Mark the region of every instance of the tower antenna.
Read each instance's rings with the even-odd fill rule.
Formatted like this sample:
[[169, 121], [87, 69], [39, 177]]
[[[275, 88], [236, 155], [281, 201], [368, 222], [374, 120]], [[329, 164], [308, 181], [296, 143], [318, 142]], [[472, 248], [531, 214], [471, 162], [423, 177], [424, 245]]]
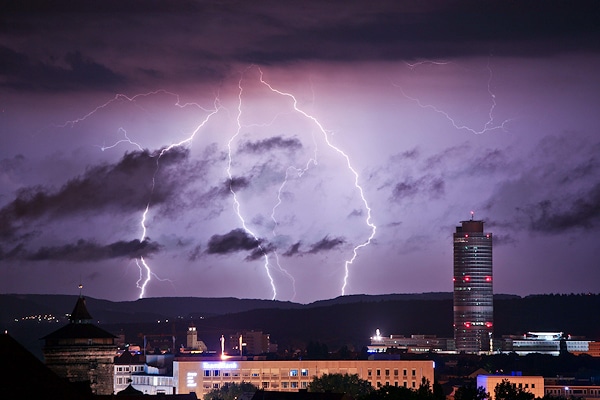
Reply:
[[474, 215], [474, 211], [471, 211], [471, 221], [473, 221]]

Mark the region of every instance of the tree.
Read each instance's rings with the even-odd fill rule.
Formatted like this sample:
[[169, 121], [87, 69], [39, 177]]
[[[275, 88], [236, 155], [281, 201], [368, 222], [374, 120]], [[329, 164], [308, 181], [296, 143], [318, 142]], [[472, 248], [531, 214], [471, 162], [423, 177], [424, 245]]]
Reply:
[[374, 390], [369, 381], [360, 379], [358, 375], [356, 374], [351, 375], [346, 373], [347, 374], [325, 374], [320, 377], [315, 377], [308, 386], [308, 392], [326, 392], [345, 393], [354, 398], [358, 398], [367, 395]]
[[494, 400], [534, 400], [535, 396], [531, 393], [525, 391], [521, 388], [517, 388], [515, 384], [511, 383], [508, 379], [503, 379], [501, 383], [497, 384], [494, 390]]
[[462, 386], [456, 390], [454, 398], [457, 400], [484, 400], [490, 398], [490, 394], [485, 391], [485, 388], [481, 387], [476, 387], [473, 385], [465, 385], [467, 386]]
[[218, 389], [214, 389], [204, 395], [203, 400], [234, 400], [241, 397], [242, 393], [255, 393], [258, 389], [256, 386], [248, 382], [236, 383], [228, 382], [224, 383], [222, 387]]

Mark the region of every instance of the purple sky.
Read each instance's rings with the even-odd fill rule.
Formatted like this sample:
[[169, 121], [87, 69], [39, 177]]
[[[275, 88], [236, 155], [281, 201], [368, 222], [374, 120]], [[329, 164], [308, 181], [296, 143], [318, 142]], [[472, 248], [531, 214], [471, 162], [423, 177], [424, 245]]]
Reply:
[[[77, 293], [77, 285], [83, 281], [86, 295], [114, 300], [132, 300], [139, 297], [180, 296], [262, 298], [305, 302], [347, 295], [452, 291], [452, 233], [459, 222], [474, 213], [494, 235], [494, 292], [520, 294], [597, 292], [600, 279], [600, 112], [600, 30], [595, 19], [600, 9], [596, 1], [493, 1], [369, 2], [275, 1], [106, 1], [95, 7], [64, 2], [21, 2], [2, 6], [0, 21], [0, 293]], [[144, 263], [153, 271], [143, 291], [138, 287], [149, 278]]]

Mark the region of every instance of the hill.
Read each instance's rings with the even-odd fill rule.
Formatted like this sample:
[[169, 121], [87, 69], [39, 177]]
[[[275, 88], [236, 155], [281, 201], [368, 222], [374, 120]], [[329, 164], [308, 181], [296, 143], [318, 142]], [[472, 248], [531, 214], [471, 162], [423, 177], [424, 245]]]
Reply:
[[[369, 342], [369, 337], [379, 328], [384, 335], [432, 334], [441, 337], [452, 337], [452, 293], [426, 293], [422, 294], [395, 294], [372, 296], [363, 295], [345, 296], [304, 305], [288, 302], [226, 298], [154, 298], [125, 302], [114, 302], [91, 298], [87, 299], [89, 311], [103, 328], [116, 334], [124, 333], [129, 341], [140, 341], [144, 334], [174, 334], [179, 344], [185, 342], [185, 333], [191, 321], [196, 325], [200, 337], [211, 349], [219, 348], [218, 337], [244, 330], [259, 330], [270, 334], [271, 340], [279, 345], [279, 349], [305, 348], [309, 341], [319, 342], [327, 345], [331, 351], [345, 346], [359, 350]], [[529, 331], [559, 331], [598, 340], [600, 336], [600, 322], [595, 312], [600, 306], [600, 294], [573, 295], [541, 295], [522, 297], [511, 295], [495, 295], [494, 310], [494, 335], [520, 334]], [[37, 355], [42, 356], [39, 338], [65, 324], [66, 318], [58, 318], [52, 322], [41, 320], [21, 320], [23, 316], [47, 313], [59, 317], [71, 312], [77, 296], [47, 295], [0, 295], [0, 328], [9, 330], [12, 335]]]

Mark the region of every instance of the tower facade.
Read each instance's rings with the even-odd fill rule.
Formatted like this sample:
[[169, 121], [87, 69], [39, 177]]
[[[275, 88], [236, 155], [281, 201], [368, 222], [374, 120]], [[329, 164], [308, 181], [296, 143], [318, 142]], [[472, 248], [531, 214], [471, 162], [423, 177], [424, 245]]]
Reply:
[[117, 353], [116, 337], [92, 323], [92, 318], [88, 311], [84, 298], [80, 296], [69, 319], [70, 323], [42, 338], [44, 342], [43, 352], [46, 365], [58, 375], [72, 382], [89, 384], [92, 393], [102, 395], [113, 395], [114, 358]]
[[493, 291], [492, 248], [492, 234], [484, 232], [483, 221], [471, 220], [461, 222], [461, 226], [456, 227], [456, 231], [453, 236], [454, 253], [453, 298], [454, 328], [454, 338], [457, 351], [470, 353], [490, 350], [490, 345], [493, 328]]

